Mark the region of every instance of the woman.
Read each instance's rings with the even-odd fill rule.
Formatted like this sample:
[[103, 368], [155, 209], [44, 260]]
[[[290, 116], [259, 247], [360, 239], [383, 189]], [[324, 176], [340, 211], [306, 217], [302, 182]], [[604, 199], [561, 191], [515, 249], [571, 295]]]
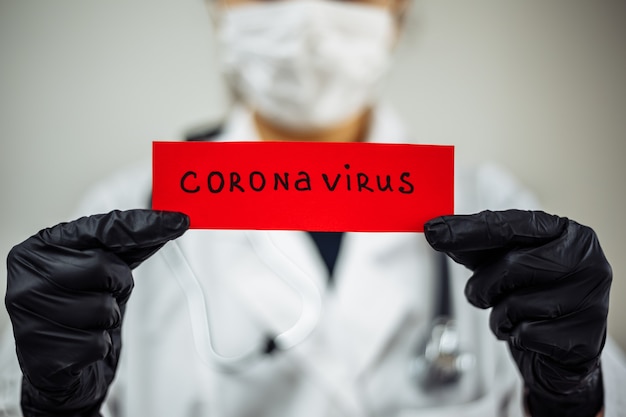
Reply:
[[[140, 167], [107, 180], [87, 196], [81, 214], [128, 210], [85, 218], [44, 231], [13, 249], [8, 261], [7, 307], [12, 321], [23, 379], [21, 395], [24, 415], [66, 415], [161, 416], [224, 416], [445, 415], [474, 416], [523, 415], [525, 407], [534, 415], [590, 416], [620, 412], [609, 400], [623, 378], [607, 348], [602, 361], [611, 272], [592, 231], [566, 219], [539, 212], [503, 211], [436, 219], [426, 225], [426, 240], [421, 235], [351, 233], [331, 235], [300, 232], [187, 231], [188, 219], [182, 214], [130, 210], [148, 206], [150, 195], [150, 167]], [[316, 0], [263, 1], [225, 0], [215, 6], [223, 67], [238, 102], [215, 141], [265, 140], [411, 142], [399, 121], [376, 99], [408, 2], [400, 0], [340, 1]], [[184, 296], [172, 278], [182, 267], [169, 264], [158, 248], [174, 238], [207, 295], [215, 349], [225, 355], [239, 355], [292, 325], [302, 310], [300, 298], [281, 282], [276, 266], [298, 265], [324, 295], [323, 312], [315, 332], [295, 348], [268, 355], [233, 374], [203, 363], [194, 346], [194, 335]], [[455, 210], [460, 213], [534, 207], [532, 197], [494, 167], [458, 172]], [[437, 317], [454, 315], [455, 340], [441, 339], [444, 359], [456, 359], [449, 378], [436, 379], [423, 354], [430, 336], [443, 328], [431, 325]], [[435, 300], [441, 276], [440, 258], [434, 247], [476, 272], [474, 276], [462, 265], [450, 265], [449, 306], [443, 309]], [[493, 308], [491, 315], [470, 305]], [[15, 387], [22, 375], [15, 364]]]

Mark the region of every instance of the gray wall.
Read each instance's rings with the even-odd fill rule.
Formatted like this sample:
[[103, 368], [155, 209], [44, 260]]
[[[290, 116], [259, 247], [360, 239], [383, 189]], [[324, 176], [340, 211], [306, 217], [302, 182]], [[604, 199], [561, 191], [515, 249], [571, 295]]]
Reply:
[[[626, 348], [626, 307], [625, 206], [626, 107], [626, 2], [598, 0], [471, 1], [417, 0], [386, 93], [421, 142], [456, 144], [458, 162], [463, 164], [498, 161], [538, 194], [546, 209], [595, 227], [615, 271], [609, 332]], [[225, 112], [226, 94], [215, 69], [210, 21], [200, 0], [54, 0], [0, 0], [0, 252], [4, 258], [11, 246], [41, 228], [67, 219], [81, 195], [93, 181], [135, 160], [149, 157], [151, 140], [175, 140], [190, 126], [219, 118]], [[1, 312], [0, 327], [6, 323], [6, 314]], [[1, 286], [5, 278], [4, 268], [0, 274]]]

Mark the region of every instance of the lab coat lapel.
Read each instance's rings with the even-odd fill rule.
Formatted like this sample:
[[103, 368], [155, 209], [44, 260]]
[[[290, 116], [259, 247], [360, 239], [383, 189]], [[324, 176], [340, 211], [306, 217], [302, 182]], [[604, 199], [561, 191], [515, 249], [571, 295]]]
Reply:
[[[250, 237], [254, 235], [264, 235], [265, 239], [258, 241], [259, 245], [267, 245], [264, 253], [257, 253], [261, 256], [266, 253], [269, 256], [273, 256], [274, 264], [279, 268], [286, 263], [296, 266], [301, 272], [300, 276], [310, 279], [318, 288], [322, 296], [326, 290], [328, 279], [328, 274], [324, 264], [313, 241], [306, 232], [292, 231], [249, 231], [245, 233]], [[257, 252], [261, 252], [261, 248], [257, 248]]]
[[[298, 275], [295, 279], [307, 279], [316, 285], [323, 300], [321, 315], [317, 326], [305, 341], [292, 349], [279, 353], [295, 366], [299, 367], [318, 382], [317, 386], [325, 390], [340, 403], [342, 408], [350, 411], [350, 415], [363, 415], [360, 403], [340, 358], [336, 356], [333, 347], [327, 344], [330, 340], [328, 330], [338, 331], [335, 318], [332, 314], [332, 309], [327, 309], [329, 300], [327, 291], [328, 273], [312, 239], [304, 232], [263, 231], [245, 232], [254, 242], [254, 250], [261, 258], [271, 258], [270, 264], [276, 281], [280, 280], [279, 275], [292, 271]], [[260, 288], [251, 291], [249, 288], [242, 289], [240, 296], [249, 312], [263, 321], [262, 326], [280, 332], [286, 330], [284, 320], [276, 306], [294, 302], [301, 303], [300, 299], [282, 298], [276, 294], [268, 294], [268, 288]], [[294, 315], [292, 306], [290, 315], [293, 325], [298, 316], [298, 310]], [[274, 299], [273, 307], [262, 300]], [[296, 265], [300, 272], [294, 270]], [[259, 297], [260, 292], [265, 293]]]
[[[266, 234], [269, 238], [255, 243], [268, 246], [254, 251], [265, 257], [274, 255], [272, 266], [276, 275], [275, 280], [280, 280], [278, 275], [297, 265], [303, 274], [299, 279], [310, 279], [317, 287], [323, 298], [323, 310], [318, 327], [304, 345], [299, 347], [295, 360], [307, 361], [307, 368], [319, 364], [316, 371], [328, 380], [337, 378], [340, 373], [345, 380], [354, 380], [372, 364], [399, 328], [408, 320], [426, 322], [431, 310], [430, 298], [433, 272], [433, 262], [428, 250], [420, 250], [420, 245], [428, 245], [420, 235], [412, 234], [349, 233], [345, 236], [336, 264], [335, 288], [328, 289], [326, 269], [311, 239], [303, 232], [246, 232], [245, 233]], [[263, 321], [263, 327], [277, 331], [285, 331], [285, 321], [278, 309], [279, 305], [301, 303], [293, 297], [280, 299], [268, 289], [258, 288], [254, 290], [242, 287], [240, 295], [243, 301], [242, 305], [254, 316]], [[334, 358], [320, 357], [329, 353], [336, 354]], [[410, 289], [420, 287], [421, 293], [415, 293]], [[267, 304], [271, 298], [274, 306]]]
[[316, 287], [321, 298], [325, 291], [328, 278], [327, 273], [311, 239], [304, 232], [282, 231], [244, 231], [254, 263], [249, 270], [250, 275], [259, 274], [270, 278], [264, 278], [264, 283], [257, 283], [257, 279], [247, 280], [248, 284], [237, 288], [238, 297], [242, 300], [241, 306], [249, 311], [251, 315], [262, 321], [261, 325], [276, 334], [285, 331], [288, 327], [285, 323], [295, 324], [302, 306], [301, 294], [294, 291], [283, 292], [280, 287], [290, 287], [286, 280], [306, 280]]
[[[414, 265], [420, 264], [414, 253], [420, 237], [414, 234], [345, 234], [336, 265], [336, 288], [327, 288], [327, 273], [322, 260], [309, 236], [301, 232], [259, 232], [245, 234], [265, 234], [269, 239], [258, 239], [255, 251], [264, 257], [274, 256], [272, 267], [278, 275], [297, 264], [305, 275], [300, 279], [311, 279], [317, 286], [324, 299], [322, 314], [318, 326], [305, 342], [292, 349], [281, 354], [319, 381], [318, 386], [323, 388], [353, 415], [363, 415], [359, 392], [354, 383], [359, 377], [379, 356], [398, 329], [415, 309], [413, 303], [416, 299], [415, 294], [407, 290], [406, 281], [413, 281], [420, 278], [413, 276]], [[246, 309], [263, 321], [263, 326], [282, 331], [286, 329], [280, 315], [275, 313], [265, 300], [272, 298], [271, 294], [259, 294], [264, 288], [253, 291], [247, 288], [242, 290], [241, 296]], [[294, 300], [274, 298], [276, 305]]]
[[[432, 257], [424, 256], [420, 259], [420, 254], [429, 254], [429, 251], [420, 250], [419, 246], [426, 244], [415, 234], [384, 233], [386, 234], [355, 233], [346, 236], [336, 271], [337, 289], [331, 308], [333, 321], [328, 325], [332, 327], [331, 331], [341, 342], [342, 355], [350, 364], [350, 372], [355, 378], [373, 364], [401, 326], [409, 321], [413, 323], [426, 321], [431, 308], [430, 303], [432, 267]], [[418, 282], [422, 291], [413, 290]]]

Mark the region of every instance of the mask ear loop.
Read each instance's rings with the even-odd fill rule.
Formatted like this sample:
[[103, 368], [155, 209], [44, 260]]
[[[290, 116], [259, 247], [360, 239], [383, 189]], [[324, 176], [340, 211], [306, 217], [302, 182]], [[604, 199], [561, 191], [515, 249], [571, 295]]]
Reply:
[[270, 245], [276, 247], [266, 233], [255, 237], [248, 233], [248, 238], [262, 261], [273, 270], [278, 273], [279, 277], [293, 289], [300, 294], [303, 304], [301, 314], [297, 322], [290, 328], [276, 336], [267, 335], [263, 344], [253, 347], [246, 353], [236, 356], [222, 356], [214, 348], [208, 316], [207, 302], [197, 277], [176, 241], [169, 241], [158, 253], [163, 259], [183, 291], [187, 304], [195, 347], [202, 361], [207, 365], [228, 373], [236, 373], [244, 371], [267, 355], [277, 350], [287, 350], [303, 342], [316, 327], [321, 314], [321, 296], [317, 287], [307, 275], [281, 252], [276, 250], [286, 260], [285, 264], [289, 265], [289, 271], [280, 268], [277, 263], [272, 261], [277, 256], [275, 252], [268, 253], [266, 248]]

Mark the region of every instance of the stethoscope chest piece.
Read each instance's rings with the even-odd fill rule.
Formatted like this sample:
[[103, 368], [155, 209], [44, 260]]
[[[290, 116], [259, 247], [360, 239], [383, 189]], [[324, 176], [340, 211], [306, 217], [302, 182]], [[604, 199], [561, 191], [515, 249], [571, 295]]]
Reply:
[[409, 362], [409, 377], [424, 390], [429, 391], [452, 386], [458, 383], [464, 375], [473, 369], [475, 365], [475, 358], [473, 354], [461, 351], [458, 331], [456, 321], [444, 316], [435, 319], [431, 326], [429, 335], [416, 356]]

